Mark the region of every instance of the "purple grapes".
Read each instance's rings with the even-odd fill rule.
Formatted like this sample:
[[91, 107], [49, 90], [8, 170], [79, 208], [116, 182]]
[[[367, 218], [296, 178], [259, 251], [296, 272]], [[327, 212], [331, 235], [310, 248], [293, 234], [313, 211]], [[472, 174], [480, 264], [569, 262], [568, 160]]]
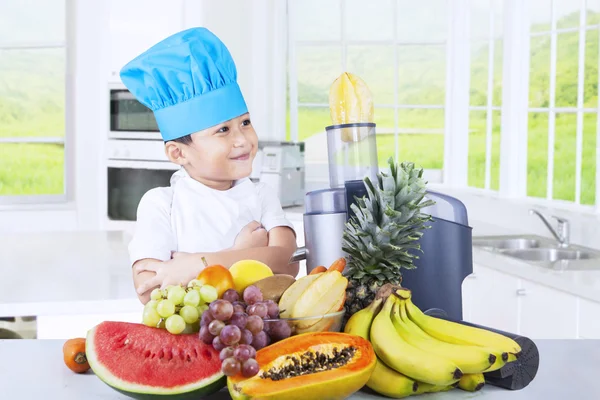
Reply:
[[240, 297], [238, 292], [234, 289], [228, 289], [223, 293], [222, 298], [222, 299], [231, 303], [237, 302], [238, 301]]
[[272, 319], [275, 319], [279, 317], [279, 308], [277, 302], [276, 304], [273, 300], [269, 300], [266, 302], [267, 308], [268, 317]]
[[250, 345], [252, 344], [253, 336], [252, 332], [247, 329], [243, 329], [239, 343], [242, 344]]
[[214, 336], [218, 336], [225, 325], [225, 323], [219, 320], [212, 320], [208, 326], [208, 328], [209, 332]]
[[256, 375], [259, 371], [259, 367], [258, 363], [255, 359], [251, 358], [245, 361], [244, 361], [241, 367], [241, 371], [243, 376], [248, 378]]
[[249, 305], [251, 305], [263, 300], [263, 296], [262, 293], [259, 288], [253, 285], [250, 285], [244, 290], [243, 295], [243, 301]]
[[253, 341], [252, 342], [252, 346], [255, 350], [259, 350], [262, 348], [267, 346], [269, 341], [269, 337], [265, 332], [261, 330], [261, 331], [254, 335]]
[[238, 301], [235, 302], [231, 304], [233, 304], [234, 312], [240, 312], [245, 313], [247, 305], [245, 303]]
[[220, 337], [221, 336], [215, 336], [212, 342], [212, 345], [214, 349], [220, 352], [222, 350], [227, 346], [221, 342]]
[[233, 357], [237, 360], [241, 362], [243, 362], [247, 360], [251, 357], [252, 352], [250, 346], [242, 344], [236, 347], [233, 352]]
[[250, 315], [254, 315], [258, 316], [262, 319], [266, 318], [268, 314], [268, 309], [266, 304], [261, 303], [257, 303], [252, 305], [248, 308], [248, 314]]
[[229, 324], [234, 325], [243, 330], [246, 326], [248, 318], [247, 314], [243, 312], [234, 312], [230, 320], [229, 319]]
[[247, 329], [255, 335], [263, 330], [264, 324], [264, 323], [261, 317], [254, 315], [248, 317], [247, 321], [246, 328]]
[[202, 314], [200, 321], [201, 326], [208, 326], [211, 321], [215, 319], [214, 318], [211, 313], [209, 309], [206, 309]]
[[268, 332], [270, 339], [274, 342], [290, 337], [291, 333], [291, 328], [287, 321], [283, 320], [279, 320], [275, 321], [270, 321], [269, 324], [269, 332]]
[[209, 308], [214, 318], [222, 321], [226, 321], [230, 319], [233, 313], [233, 306], [230, 302], [220, 299], [211, 302]]
[[234, 357], [234, 354], [235, 350], [233, 347], [229, 346], [224, 348], [223, 348], [220, 353], [220, 360], [222, 361], [226, 359], [227, 358]]
[[241, 369], [240, 363], [236, 360], [234, 358], [230, 357], [222, 361], [222, 372], [227, 376], [233, 376], [239, 373]]
[[222, 343], [228, 346], [234, 345], [238, 343], [241, 337], [241, 330], [235, 325], [226, 325], [221, 331], [219, 336]]
[[212, 344], [215, 337], [209, 332], [208, 327], [209, 326], [203, 325], [200, 330], [199, 335], [200, 339], [206, 344]]

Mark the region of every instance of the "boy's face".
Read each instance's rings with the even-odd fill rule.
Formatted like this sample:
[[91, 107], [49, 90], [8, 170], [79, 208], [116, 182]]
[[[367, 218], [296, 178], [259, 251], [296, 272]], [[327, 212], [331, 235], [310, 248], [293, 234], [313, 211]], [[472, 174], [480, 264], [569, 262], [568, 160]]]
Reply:
[[170, 142], [166, 143], [166, 152], [170, 160], [183, 166], [191, 177], [210, 187], [217, 189], [229, 189], [232, 181], [247, 177], [251, 174], [253, 161], [257, 152], [258, 140], [256, 133], [250, 121], [249, 113], [248, 113], [223, 123], [193, 134], [191, 136], [193, 142], [189, 144]]

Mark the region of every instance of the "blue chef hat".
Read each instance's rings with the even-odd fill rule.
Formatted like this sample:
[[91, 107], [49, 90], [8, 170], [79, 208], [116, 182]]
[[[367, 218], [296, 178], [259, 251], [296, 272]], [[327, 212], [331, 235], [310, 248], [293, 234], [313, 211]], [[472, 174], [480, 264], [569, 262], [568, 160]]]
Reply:
[[237, 81], [237, 70], [230, 53], [221, 40], [206, 28], [192, 28], [175, 34], [158, 43], [125, 65], [120, 72], [121, 79], [130, 92], [143, 104], [153, 111], [162, 136], [165, 141], [176, 139], [224, 122], [247, 112], [247, 107]]

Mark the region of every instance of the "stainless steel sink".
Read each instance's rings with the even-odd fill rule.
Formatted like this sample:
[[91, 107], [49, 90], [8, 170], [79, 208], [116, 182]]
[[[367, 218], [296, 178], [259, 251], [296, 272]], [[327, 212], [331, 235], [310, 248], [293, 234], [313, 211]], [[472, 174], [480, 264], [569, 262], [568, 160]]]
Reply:
[[520, 237], [515, 238], [507, 238], [503, 239], [501, 238], [479, 239], [474, 241], [474, 244], [479, 247], [484, 247], [498, 249], [525, 249], [538, 248], [541, 244], [540, 240]]
[[499, 236], [477, 237], [473, 238], [473, 243], [474, 247], [508, 257], [519, 259], [534, 264], [551, 268], [557, 268], [556, 264], [560, 264], [560, 269], [577, 269], [579, 265], [587, 260], [594, 260], [598, 259], [600, 265], [600, 250], [593, 249], [571, 244], [566, 246], [553, 239], [535, 235], [510, 235], [506, 236]]
[[580, 260], [600, 258], [600, 253], [596, 252], [571, 249], [555, 248], [539, 248], [535, 249], [510, 249], [502, 251], [502, 254], [513, 257], [529, 261], [552, 262], [563, 260]]

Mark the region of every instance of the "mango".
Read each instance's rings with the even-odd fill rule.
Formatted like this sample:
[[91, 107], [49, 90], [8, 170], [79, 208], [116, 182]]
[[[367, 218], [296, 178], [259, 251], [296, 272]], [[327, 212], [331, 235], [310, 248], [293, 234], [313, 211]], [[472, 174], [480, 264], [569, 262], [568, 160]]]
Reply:
[[[324, 315], [339, 308], [343, 301], [348, 283], [348, 279], [335, 269], [318, 275], [316, 280], [311, 283], [303, 292], [294, 304], [291, 317], [296, 318]], [[306, 327], [300, 327], [301, 329]]]
[[302, 294], [317, 278], [324, 273], [317, 273], [319, 274], [308, 275], [301, 278], [297, 280], [289, 287], [285, 290], [279, 301], [280, 317], [283, 318], [290, 318], [292, 315], [292, 310], [298, 299]]
[[232, 275], [236, 291], [242, 294], [246, 287], [255, 283], [263, 279], [274, 275], [271, 269], [265, 264], [256, 260], [241, 260], [231, 265], [229, 271]]

